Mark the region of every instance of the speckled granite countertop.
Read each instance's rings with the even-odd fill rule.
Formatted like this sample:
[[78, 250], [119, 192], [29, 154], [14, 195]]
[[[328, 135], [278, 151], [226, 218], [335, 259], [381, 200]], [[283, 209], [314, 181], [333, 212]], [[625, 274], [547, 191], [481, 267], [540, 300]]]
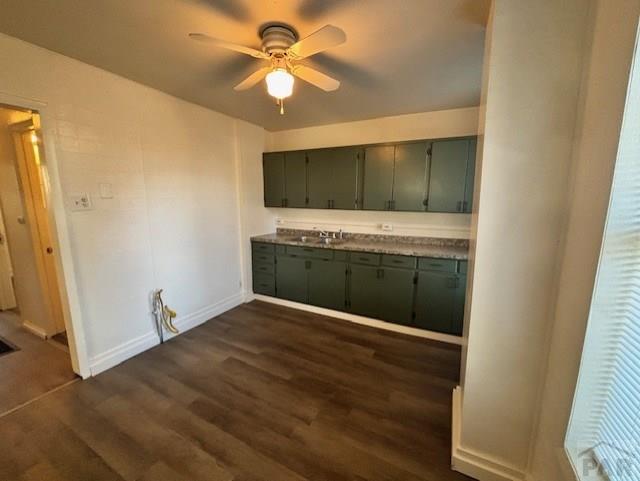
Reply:
[[[425, 257], [460, 260], [468, 260], [468, 241], [463, 239], [451, 239], [405, 236], [377, 235], [365, 234], [345, 233], [342, 241], [338, 240], [328, 245], [320, 244], [317, 238], [319, 232], [287, 229], [280, 229], [275, 233], [250, 237], [252, 241], [259, 242], [339, 250]], [[302, 236], [307, 236], [312, 239], [304, 242], [298, 239]]]

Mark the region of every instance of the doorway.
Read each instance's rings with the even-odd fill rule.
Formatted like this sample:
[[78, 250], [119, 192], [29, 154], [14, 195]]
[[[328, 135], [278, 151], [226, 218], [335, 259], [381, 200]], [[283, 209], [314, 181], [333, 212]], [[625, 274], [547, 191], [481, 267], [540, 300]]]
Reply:
[[63, 307], [63, 293], [59, 279], [56, 238], [53, 229], [53, 214], [49, 206], [49, 187], [39, 114], [35, 111], [0, 105], [0, 340], [3, 351], [0, 355], [0, 414], [16, 407], [76, 378], [72, 367], [66, 335], [65, 317]]

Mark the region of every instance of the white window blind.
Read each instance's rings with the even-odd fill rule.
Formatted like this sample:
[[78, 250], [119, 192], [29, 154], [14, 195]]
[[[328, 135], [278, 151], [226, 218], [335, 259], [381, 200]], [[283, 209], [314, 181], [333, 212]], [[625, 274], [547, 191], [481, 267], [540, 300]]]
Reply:
[[567, 447], [578, 475], [583, 479], [607, 479], [613, 481], [640, 481], [640, 67], [637, 57], [634, 55], [608, 213], [601, 254], [571, 421], [567, 437]]

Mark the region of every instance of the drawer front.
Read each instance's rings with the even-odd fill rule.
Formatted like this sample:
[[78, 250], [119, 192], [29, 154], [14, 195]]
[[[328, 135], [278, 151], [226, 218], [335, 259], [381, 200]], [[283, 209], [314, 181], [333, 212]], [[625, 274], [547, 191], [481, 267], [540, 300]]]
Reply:
[[253, 264], [262, 263], [274, 264], [275, 258], [273, 254], [269, 254], [253, 252], [252, 256]]
[[418, 265], [420, 270], [427, 270], [449, 272], [457, 273], [457, 261], [448, 259], [440, 259], [434, 258], [424, 257], [419, 259]]
[[254, 260], [253, 265], [253, 272], [256, 273], [268, 274], [273, 275], [275, 271], [274, 266], [274, 264], [265, 263], [261, 262], [255, 262]]
[[347, 253], [346, 251], [342, 251], [336, 250], [338, 251], [334, 251], [334, 260], [344, 262], [346, 262], [347, 258]]
[[416, 259], [415, 257], [399, 255], [394, 255], [384, 254], [382, 257], [382, 265], [386, 266], [403, 268], [412, 269], [416, 269]]
[[380, 265], [380, 255], [378, 254], [358, 252], [351, 252], [350, 255], [350, 261], [351, 263], [367, 265]]
[[468, 261], [459, 261], [459, 267], [458, 272], [466, 274], [467, 273], [468, 265]]
[[316, 248], [299, 246], [286, 246], [286, 252], [288, 255], [292, 255], [300, 257], [304, 257], [329, 260], [333, 259], [334, 252], [329, 249]]
[[253, 273], [253, 289], [254, 293], [258, 294], [262, 294], [271, 296], [275, 296], [275, 279], [273, 275], [267, 274], [257, 273]]
[[254, 242], [253, 244], [252, 242], [252, 249], [253, 253], [256, 253], [269, 254], [273, 255], [275, 251], [275, 245], [271, 244], [263, 243], [258, 243]]

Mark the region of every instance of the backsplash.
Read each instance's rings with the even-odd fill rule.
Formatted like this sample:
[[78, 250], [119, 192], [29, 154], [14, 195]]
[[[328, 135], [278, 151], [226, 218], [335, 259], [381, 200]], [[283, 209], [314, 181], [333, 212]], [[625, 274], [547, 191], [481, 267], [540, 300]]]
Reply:
[[[378, 234], [356, 233], [343, 231], [344, 238], [354, 240], [385, 242], [397, 242], [407, 244], [428, 245], [442, 247], [454, 247], [469, 248], [469, 241], [466, 239], [440, 238], [417, 236], [406, 236], [398, 235]], [[281, 235], [300, 236], [319, 236], [320, 229], [313, 230], [282, 228], [277, 228], [277, 233]], [[332, 233], [338, 231], [326, 231]]]

